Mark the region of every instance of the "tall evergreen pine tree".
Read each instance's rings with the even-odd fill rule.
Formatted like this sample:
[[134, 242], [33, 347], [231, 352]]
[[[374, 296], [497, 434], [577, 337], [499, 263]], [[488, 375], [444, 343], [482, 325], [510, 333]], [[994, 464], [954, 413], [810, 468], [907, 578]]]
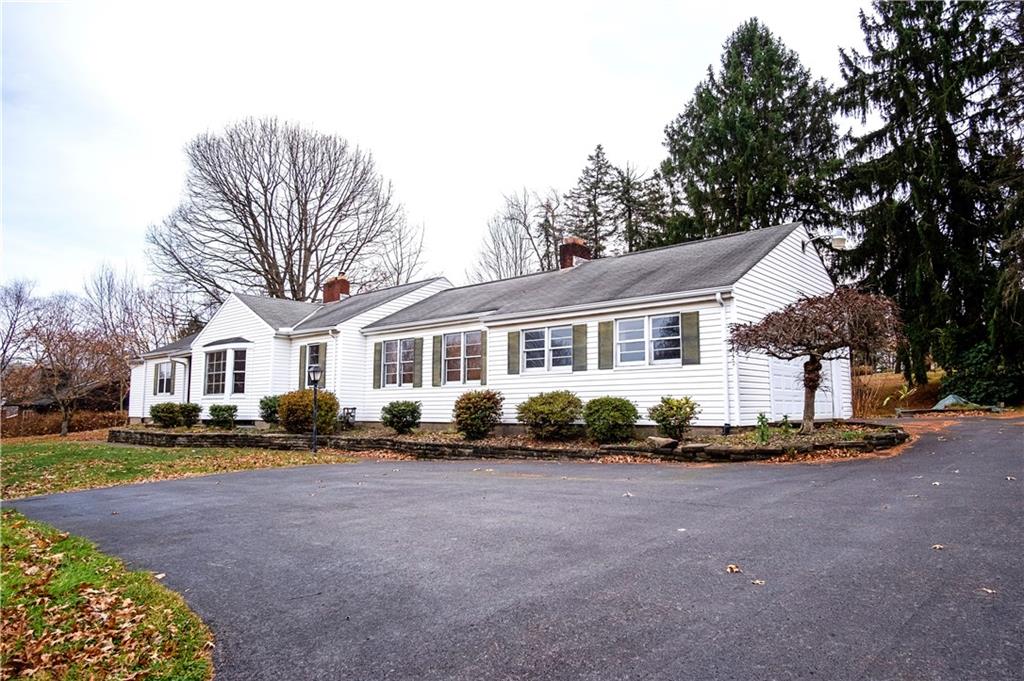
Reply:
[[984, 92], [998, 66], [999, 39], [984, 3], [875, 2], [873, 14], [860, 13], [867, 51], [841, 50], [841, 66], [845, 84], [837, 94], [843, 113], [860, 116], [864, 125], [878, 117], [882, 122], [867, 132], [852, 136], [843, 188], [860, 245], [839, 257], [840, 274], [857, 277], [862, 283], [894, 298], [903, 310], [909, 346], [900, 355], [907, 380], [924, 384], [929, 356], [949, 368], [954, 368], [967, 351], [987, 339], [987, 322], [997, 301], [998, 264], [992, 259], [1005, 235], [1005, 224], [997, 218], [1004, 210], [1005, 193], [992, 185], [1006, 134]]
[[749, 230], [798, 219], [811, 227], [831, 224], [833, 216], [832, 180], [839, 167], [838, 135], [829, 90], [823, 79], [814, 80], [793, 52], [756, 19], [751, 19], [740, 26], [726, 41], [718, 73], [709, 66], [707, 79], [699, 84], [683, 112], [666, 129], [667, 157], [661, 170], [669, 183], [679, 212], [656, 242], [672, 242]]

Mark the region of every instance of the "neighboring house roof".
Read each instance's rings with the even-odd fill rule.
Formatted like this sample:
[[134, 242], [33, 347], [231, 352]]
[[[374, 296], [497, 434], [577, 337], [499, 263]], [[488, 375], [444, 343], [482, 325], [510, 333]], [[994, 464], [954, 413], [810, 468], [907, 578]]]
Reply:
[[354, 295], [339, 301], [322, 305], [321, 309], [301, 322], [295, 329], [299, 331], [319, 328], [332, 327], [376, 307], [384, 304], [424, 286], [441, 278], [440, 277], [430, 279]]
[[692, 291], [730, 287], [792, 232], [802, 226], [798, 222], [583, 262], [571, 268], [544, 272], [508, 279], [447, 289], [368, 325], [367, 329], [383, 328], [477, 315], [514, 315], [572, 306]]
[[199, 333], [195, 333], [182, 338], [166, 345], [154, 349], [144, 353], [143, 357], [174, 354], [178, 351], [188, 350], [191, 346], [193, 342]]

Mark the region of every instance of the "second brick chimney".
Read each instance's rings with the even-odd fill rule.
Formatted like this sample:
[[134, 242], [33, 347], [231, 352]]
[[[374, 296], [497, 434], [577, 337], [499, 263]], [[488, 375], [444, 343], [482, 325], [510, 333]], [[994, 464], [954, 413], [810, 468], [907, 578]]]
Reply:
[[350, 284], [344, 272], [337, 276], [329, 279], [323, 284], [323, 303], [338, 302], [341, 298], [350, 296]]
[[573, 267], [577, 258], [583, 260], [591, 260], [591, 254], [583, 239], [578, 237], [571, 236], [564, 238], [562, 243], [559, 248], [559, 269], [565, 269]]

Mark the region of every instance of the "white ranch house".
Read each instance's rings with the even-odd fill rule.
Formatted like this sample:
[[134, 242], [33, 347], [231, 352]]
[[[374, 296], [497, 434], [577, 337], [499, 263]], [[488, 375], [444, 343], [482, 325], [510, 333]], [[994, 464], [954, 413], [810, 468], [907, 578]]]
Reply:
[[[757, 354], [736, 354], [727, 345], [729, 325], [755, 320], [804, 296], [830, 292], [835, 288], [806, 230], [797, 223], [590, 261], [578, 241], [563, 243], [559, 270], [455, 288], [444, 277], [351, 296], [343, 275], [327, 282], [322, 304], [231, 294], [200, 333], [145, 354], [133, 365], [129, 413], [134, 421], [148, 420], [151, 405], [166, 401], [199, 403], [205, 419], [212, 404], [235, 404], [239, 421], [259, 424], [259, 399], [304, 387], [308, 365], [320, 364], [324, 371], [323, 388], [336, 394], [341, 407], [355, 408], [357, 421], [378, 421], [383, 405], [398, 398], [422, 402], [423, 423], [450, 423], [453, 403], [461, 393], [484, 385], [505, 395], [503, 422], [515, 423], [515, 407], [532, 394], [568, 388], [585, 400], [609, 394], [633, 400], [642, 415], [664, 395], [693, 397], [702, 407], [696, 426], [753, 425], [762, 411], [772, 419], [799, 419], [802, 413], [802, 361], [782, 362]], [[852, 416], [849, 360], [826, 362], [815, 408], [819, 418]]]

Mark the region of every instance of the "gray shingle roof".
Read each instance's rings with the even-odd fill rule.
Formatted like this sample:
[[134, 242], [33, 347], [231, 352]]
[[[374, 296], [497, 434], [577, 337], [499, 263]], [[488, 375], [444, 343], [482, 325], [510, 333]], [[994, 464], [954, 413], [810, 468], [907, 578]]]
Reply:
[[245, 294], [234, 293], [240, 300], [262, 319], [275, 329], [294, 326], [305, 317], [316, 311], [322, 304], [275, 298], [257, 296]]
[[198, 333], [187, 336], [166, 345], [156, 348], [145, 353], [144, 356], [172, 354], [179, 350], [182, 351], [189, 349], [198, 334]]
[[302, 330], [332, 327], [371, 309], [400, 297], [438, 279], [434, 278], [426, 280], [387, 288], [354, 295], [339, 301], [322, 305], [321, 309], [297, 326], [295, 330]]
[[505, 315], [531, 312], [583, 304], [731, 286], [801, 224], [793, 223], [585, 262], [573, 268], [448, 289], [366, 326], [371, 329], [486, 313]]

